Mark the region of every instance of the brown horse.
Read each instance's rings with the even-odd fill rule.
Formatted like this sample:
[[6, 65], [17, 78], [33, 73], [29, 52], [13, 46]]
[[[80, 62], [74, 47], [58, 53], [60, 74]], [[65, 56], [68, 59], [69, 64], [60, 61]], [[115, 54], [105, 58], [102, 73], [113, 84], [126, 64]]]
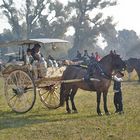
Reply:
[[[95, 76], [93, 77], [101, 80], [99, 81], [90, 81], [90, 87], [86, 81], [71, 83], [63, 83], [61, 84], [60, 97], [60, 106], [62, 106], [64, 105], [64, 101], [66, 101], [66, 109], [69, 114], [71, 111], [69, 107], [69, 102], [68, 104], [69, 96], [71, 101], [72, 106], [72, 110], [75, 112], [77, 112], [77, 110], [74, 101], [74, 97], [78, 89], [78, 88], [89, 91], [96, 91], [97, 95], [97, 111], [98, 115], [102, 115], [100, 108], [100, 105], [101, 93], [103, 93], [104, 109], [105, 113], [108, 114], [109, 114], [109, 112], [107, 106], [107, 96], [108, 90], [111, 84], [112, 74], [113, 70], [123, 70], [121, 69], [125, 68], [125, 62], [123, 61], [122, 60], [119, 55], [114, 54], [110, 54], [104, 57], [103, 57], [99, 63], [99, 64], [103, 70], [106, 76], [101, 76], [101, 74], [96, 70], [93, 75]], [[84, 78], [87, 72], [87, 69], [80, 67], [70, 65], [70, 66], [67, 67], [62, 76], [63, 81], [64, 80], [75, 79], [79, 79]]]

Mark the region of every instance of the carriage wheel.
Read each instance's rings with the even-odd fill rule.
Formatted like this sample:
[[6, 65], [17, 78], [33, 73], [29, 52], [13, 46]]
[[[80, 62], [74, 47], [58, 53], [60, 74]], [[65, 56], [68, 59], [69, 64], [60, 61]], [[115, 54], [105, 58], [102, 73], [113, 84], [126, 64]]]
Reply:
[[12, 72], [11, 72], [7, 78], [6, 77], [5, 86], [5, 94], [9, 107], [11, 107], [13, 111], [17, 112], [18, 113], [24, 113], [29, 111], [33, 106], [35, 102], [36, 98], [36, 90], [35, 85], [33, 81], [29, 75], [25, 72], [21, 70], [16, 70]]
[[51, 109], [55, 109], [59, 107], [60, 101], [60, 83], [59, 82], [56, 84], [54, 84], [46, 87], [40, 88], [39, 93], [40, 99], [41, 97], [41, 101], [47, 108]]

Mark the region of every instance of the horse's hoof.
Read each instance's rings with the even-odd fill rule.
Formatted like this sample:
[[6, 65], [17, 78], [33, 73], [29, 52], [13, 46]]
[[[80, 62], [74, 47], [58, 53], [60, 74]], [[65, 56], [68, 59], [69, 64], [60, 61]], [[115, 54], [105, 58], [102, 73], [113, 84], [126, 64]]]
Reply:
[[71, 114], [71, 110], [70, 110], [66, 112], [68, 113], [66, 114]]
[[111, 113], [109, 112], [104, 113], [107, 115], [111, 115]]
[[103, 116], [103, 113], [98, 113], [98, 116]]
[[77, 110], [73, 110], [73, 113], [78, 113], [78, 111]]
[[64, 107], [64, 104], [59, 104], [59, 107]]

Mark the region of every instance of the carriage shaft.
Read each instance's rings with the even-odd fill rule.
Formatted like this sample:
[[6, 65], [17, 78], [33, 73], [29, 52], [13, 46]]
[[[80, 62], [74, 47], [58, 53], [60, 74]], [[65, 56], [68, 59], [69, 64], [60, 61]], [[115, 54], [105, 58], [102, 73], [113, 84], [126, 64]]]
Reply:
[[[85, 81], [83, 77], [82, 79], [75, 79], [65, 80], [61, 80], [61, 83], [69, 83], [80, 82]], [[88, 80], [93, 81], [101, 82], [100, 81], [100, 80], [95, 78], [91, 78]]]

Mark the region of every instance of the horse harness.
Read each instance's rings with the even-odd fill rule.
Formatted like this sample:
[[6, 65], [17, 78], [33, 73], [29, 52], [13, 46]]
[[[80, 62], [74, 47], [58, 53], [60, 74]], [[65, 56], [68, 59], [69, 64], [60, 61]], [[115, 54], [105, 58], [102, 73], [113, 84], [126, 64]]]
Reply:
[[[100, 74], [100, 76], [109, 80], [112, 80], [112, 74], [111, 76], [109, 75], [104, 71], [103, 70], [99, 64], [98, 63], [99, 62], [94, 63], [88, 66], [86, 65], [75, 65], [76, 67], [80, 67], [87, 70], [86, 76], [85, 74], [84, 76], [84, 80], [85, 82], [92, 91], [94, 88], [94, 86], [90, 79], [90, 78], [94, 78], [94, 73], [96, 72], [97, 68], [99, 68]], [[94, 66], [96, 66], [95, 70], [93, 70], [95, 71], [91, 73], [91, 71], [92, 71]]]

